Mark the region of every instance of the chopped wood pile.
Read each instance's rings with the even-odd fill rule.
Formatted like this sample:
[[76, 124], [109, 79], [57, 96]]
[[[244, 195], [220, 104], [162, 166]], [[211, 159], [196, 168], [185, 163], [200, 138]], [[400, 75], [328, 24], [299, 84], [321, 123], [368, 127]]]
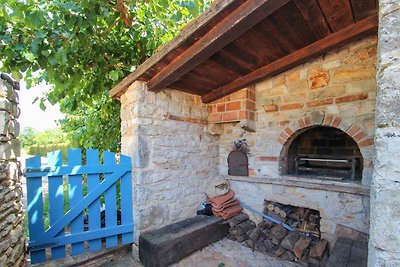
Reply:
[[321, 266], [326, 262], [328, 255], [328, 244], [327, 240], [321, 240], [319, 226], [320, 219], [319, 212], [311, 209], [291, 206], [274, 202], [264, 201], [264, 214], [282, 222], [296, 230], [291, 232], [281, 225], [265, 219], [257, 225], [249, 219], [247, 214], [241, 213], [229, 220], [229, 231], [228, 238], [239, 242], [259, 252], [275, 256], [288, 261], [294, 261], [303, 266]]

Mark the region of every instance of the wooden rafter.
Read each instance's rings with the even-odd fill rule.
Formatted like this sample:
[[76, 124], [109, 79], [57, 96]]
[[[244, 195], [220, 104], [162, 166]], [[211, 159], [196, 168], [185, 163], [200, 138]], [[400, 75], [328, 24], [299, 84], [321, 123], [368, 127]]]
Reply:
[[185, 51], [171, 63], [164, 68], [151, 79], [148, 83], [149, 90], [156, 92], [168, 86], [190, 71], [204, 60], [208, 58], [251, 28], [269, 15], [273, 13], [291, 0], [256, 0], [246, 2], [227, 16], [218, 24], [202, 37], [194, 44]]
[[116, 97], [121, 95], [127, 88], [133, 82], [139, 78], [149, 69], [154, 66], [167, 56], [170, 52], [179, 47], [183, 43], [193, 36], [197, 30], [205, 26], [216, 18], [220, 14], [230, 7], [231, 5], [235, 4], [236, 0], [222, 0], [219, 1], [197, 19], [189, 23], [181, 32], [178, 36], [158, 49], [158, 52], [156, 53], [142, 64], [133, 72], [127, 76], [116, 86], [110, 91], [109, 95], [112, 97]]
[[318, 56], [332, 49], [339, 47], [357, 39], [371, 34], [376, 33], [378, 21], [377, 15], [373, 15], [334, 33], [301, 49], [262, 67], [227, 84], [203, 96], [201, 100], [205, 103], [208, 103], [230, 94], [247, 86], [250, 84], [272, 76], [287, 70], [308, 60], [316, 56]]

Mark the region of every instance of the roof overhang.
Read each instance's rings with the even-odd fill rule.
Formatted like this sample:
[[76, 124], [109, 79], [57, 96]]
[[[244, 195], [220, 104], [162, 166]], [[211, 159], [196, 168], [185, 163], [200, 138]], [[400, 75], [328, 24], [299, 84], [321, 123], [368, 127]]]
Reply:
[[255, 0], [241, 1], [219, 1], [197, 19], [188, 24], [177, 37], [159, 49], [155, 54], [119, 83], [109, 94], [113, 97], [118, 97], [136, 80], [147, 81], [149, 90], [156, 92], [166, 88], [176, 89], [202, 96], [203, 102], [208, 103], [241, 89], [253, 83], [280, 73], [317, 56], [356, 40], [377, 32], [377, 6], [375, 0], [267, 0], [259, 1]]

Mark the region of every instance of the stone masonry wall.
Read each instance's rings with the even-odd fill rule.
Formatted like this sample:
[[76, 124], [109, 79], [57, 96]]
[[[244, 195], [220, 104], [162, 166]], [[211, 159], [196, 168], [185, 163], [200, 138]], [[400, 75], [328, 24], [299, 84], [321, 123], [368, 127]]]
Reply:
[[249, 158], [250, 176], [259, 176], [278, 177], [282, 172], [279, 165], [283, 145], [292, 138], [297, 130], [312, 126], [324, 125], [338, 128], [346, 132], [357, 142], [364, 160], [364, 167], [362, 183], [366, 185], [370, 185], [373, 166], [373, 146], [375, 111], [376, 85], [375, 75], [376, 71], [376, 37], [372, 36], [353, 43], [324, 55], [279, 75], [256, 84], [256, 113], [255, 132], [244, 131], [237, 123], [225, 123], [223, 133], [220, 137], [220, 174], [228, 174], [227, 157], [232, 148], [232, 141], [239, 138], [246, 138], [252, 153]]
[[369, 248], [369, 266], [400, 266], [400, 30], [400, 2], [396, 0], [379, 0], [378, 60], [378, 68], [377, 81], [378, 87], [376, 119], [376, 131], [375, 136], [376, 152], [374, 162], [374, 170], [371, 194], [371, 222]]
[[[276, 76], [256, 84], [256, 111], [255, 132], [247, 131], [234, 122], [219, 124], [222, 133], [219, 137], [220, 161], [220, 175], [228, 175], [227, 157], [232, 150], [232, 141], [245, 137], [250, 148], [249, 163], [249, 173], [251, 177], [230, 177], [231, 183], [239, 198], [262, 211], [263, 199], [316, 209], [321, 212], [321, 229], [325, 238], [331, 239], [335, 230], [336, 224], [342, 224], [366, 233], [369, 229], [369, 195], [368, 191], [371, 181], [373, 167], [376, 85], [376, 35], [352, 43]], [[358, 145], [364, 160], [362, 184], [337, 182], [338, 185], [351, 188], [350, 193], [333, 191], [329, 189], [324, 190], [324, 180], [283, 176], [280, 162], [285, 147], [301, 129], [318, 125], [335, 127], [349, 134]], [[322, 189], [314, 189], [303, 185], [315, 183]], [[365, 193], [360, 194], [358, 188]], [[276, 182], [267, 182], [272, 179]]]
[[142, 231], [160, 227], [195, 215], [201, 204], [205, 199], [204, 192], [207, 185], [218, 173], [218, 148], [216, 144], [216, 138], [211, 136], [207, 131], [207, 107], [201, 103], [200, 97], [175, 91], [166, 90], [156, 94], [148, 91], [146, 85], [141, 82], [135, 82], [121, 98], [122, 140], [122, 153], [133, 157], [134, 207], [135, 241]]
[[20, 145], [17, 139], [19, 132], [19, 123], [15, 120], [19, 117], [18, 100], [18, 96], [10, 83], [0, 78], [0, 266], [25, 266], [25, 252], [24, 225], [24, 219], [22, 207], [22, 192], [20, 180], [20, 170], [17, 158], [20, 154]]
[[[319, 211], [321, 217], [320, 226], [321, 234], [323, 238], [333, 242], [336, 225], [340, 224], [368, 234], [369, 226], [369, 195], [356, 193], [343, 192], [339, 192], [331, 190], [317, 190], [303, 186], [305, 181], [295, 182], [288, 180], [281, 184], [264, 182], [255, 182], [252, 178], [248, 177], [246, 182], [244, 178], [240, 180], [230, 179], [231, 188], [236, 192], [236, 196], [242, 201], [259, 211], [263, 210], [264, 199], [294, 206], [311, 208]], [[259, 220], [259, 216], [251, 217], [255, 221]], [[289, 182], [294, 185], [288, 185]], [[250, 216], [254, 215], [249, 213]]]

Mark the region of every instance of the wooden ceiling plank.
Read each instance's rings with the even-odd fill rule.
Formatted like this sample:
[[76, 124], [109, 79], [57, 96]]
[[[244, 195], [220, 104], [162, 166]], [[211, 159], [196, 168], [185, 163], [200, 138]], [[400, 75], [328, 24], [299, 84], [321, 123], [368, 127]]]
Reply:
[[355, 19], [357, 20], [355, 21], [359, 21], [371, 15], [376, 12], [377, 6], [376, 0], [351, 0], [351, 3]]
[[208, 59], [218, 64], [222, 65], [238, 74], [239, 75], [243, 75], [248, 73], [252, 70], [244, 66], [239, 62], [228, 52], [224, 50], [220, 50], [215, 54]]
[[296, 50], [296, 46], [287, 38], [283, 35], [281, 33], [282, 28], [277, 28], [275, 23], [277, 23], [275, 20], [270, 17], [267, 18], [260, 23], [261, 27], [260, 28], [267, 36], [271, 36], [271, 37], [277, 45], [283, 52], [286, 55], [295, 51]]
[[303, 18], [301, 14], [293, 2], [291, 2], [270, 17], [277, 17], [277, 21], [282, 29], [286, 33], [285, 35], [290, 41], [296, 45], [296, 48], [303, 47], [317, 40], [316, 36], [313, 33]]
[[331, 32], [324, 16], [316, 0], [294, 0], [293, 2], [296, 6], [304, 19], [314, 34], [319, 40], [329, 35]]
[[239, 77], [239, 76], [241, 76], [222, 65], [216, 63], [210, 60], [206, 60], [202, 62], [202, 63], [188, 73], [194, 73], [198, 75], [213, 81], [220, 85], [222, 84], [226, 84], [226, 83]]
[[323, 54], [330, 50], [337, 48], [357, 39], [377, 32], [378, 19], [376, 14], [343, 29], [309, 45], [295, 52], [273, 62], [259, 69], [241, 77], [201, 97], [204, 103], [209, 103], [243, 88], [253, 83], [272, 76], [303, 63], [312, 58]]
[[213, 55], [214, 53], [228, 44], [266, 17], [271, 14], [291, 0], [260, 0], [258, 1], [247, 1], [230, 14], [200, 39], [169, 65], [152, 78], [148, 83], [149, 90], [154, 91], [159, 91], [175, 81], [195, 67], [204, 60]]
[[127, 76], [116, 86], [109, 93], [110, 97], [116, 97], [121, 95], [124, 90], [134, 81], [137, 79], [149, 69], [166, 57], [170, 52], [177, 48], [183, 43], [193, 36], [199, 29], [205, 26], [210, 23], [214, 20], [222, 13], [233, 5], [234, 5], [239, 1], [233, 0], [222, 0], [217, 2], [196, 19], [191, 22], [183, 28], [179, 35], [163, 46], [158, 49], [156, 53], [142, 64], [133, 72]]
[[347, 27], [354, 23], [353, 15], [351, 6], [349, 0], [318, 0], [322, 11], [333, 32], [335, 32]]

